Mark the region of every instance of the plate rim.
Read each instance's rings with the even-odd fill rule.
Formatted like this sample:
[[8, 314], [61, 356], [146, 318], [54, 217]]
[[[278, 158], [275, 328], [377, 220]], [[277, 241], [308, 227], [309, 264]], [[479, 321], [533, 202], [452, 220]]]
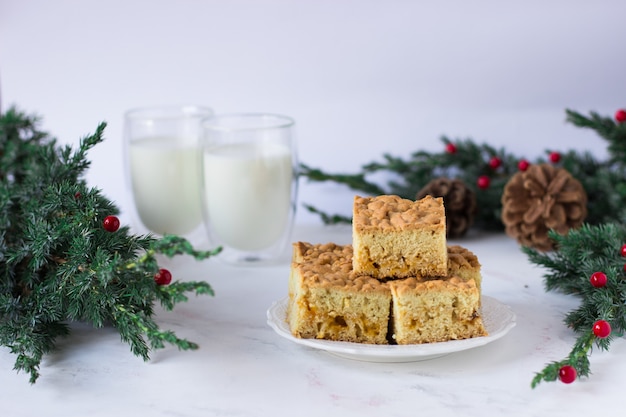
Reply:
[[494, 326], [493, 322], [484, 322], [489, 335], [473, 338], [430, 343], [405, 345], [381, 345], [319, 339], [312, 339], [298, 338], [292, 335], [285, 315], [280, 320], [279, 316], [281, 311], [285, 314], [289, 298], [288, 296], [273, 302], [266, 312], [268, 325], [280, 336], [294, 343], [320, 350], [342, 357], [373, 362], [399, 362], [418, 361], [464, 351], [489, 344], [503, 337], [516, 326], [516, 315], [509, 305], [503, 303], [491, 296], [483, 295], [481, 309], [487, 309], [491, 311], [499, 309], [505, 313]]

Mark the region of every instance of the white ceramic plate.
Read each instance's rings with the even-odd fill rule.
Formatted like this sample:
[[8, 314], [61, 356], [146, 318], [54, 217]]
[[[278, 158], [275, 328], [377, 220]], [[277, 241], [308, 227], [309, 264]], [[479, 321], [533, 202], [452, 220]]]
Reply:
[[371, 362], [410, 362], [426, 360], [485, 345], [502, 337], [510, 331], [516, 324], [516, 317], [514, 312], [506, 305], [491, 297], [482, 296], [482, 318], [489, 336], [443, 342], [409, 345], [381, 345], [365, 344], [314, 339], [303, 339], [294, 337], [291, 333], [286, 318], [288, 297], [273, 303], [267, 312], [268, 324], [281, 336], [295, 343], [325, 351], [340, 357]]

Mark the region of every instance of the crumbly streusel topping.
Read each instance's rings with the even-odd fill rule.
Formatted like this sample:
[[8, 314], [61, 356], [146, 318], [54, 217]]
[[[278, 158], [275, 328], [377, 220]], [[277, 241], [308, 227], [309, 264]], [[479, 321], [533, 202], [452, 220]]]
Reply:
[[437, 289], [455, 291], [455, 292], [464, 291], [471, 291], [477, 288], [474, 280], [464, 281], [457, 277], [452, 277], [444, 279], [428, 279], [411, 277], [404, 279], [390, 282], [389, 284], [395, 287], [396, 293], [400, 295], [404, 292], [410, 291], [412, 293], [421, 290], [435, 290]]
[[448, 260], [449, 267], [456, 268], [468, 268], [475, 269], [480, 268], [481, 265], [476, 255], [467, 249], [461, 246], [457, 245], [449, 245], [448, 248]]
[[445, 226], [445, 212], [442, 197], [437, 197], [427, 196], [420, 200], [415, 201], [404, 199], [394, 195], [383, 195], [374, 197], [368, 197], [354, 196], [353, 221], [355, 228], [362, 228], [375, 227], [383, 229], [403, 230], [429, 226]]
[[345, 288], [356, 289], [362, 291], [389, 291], [386, 285], [379, 280], [368, 276], [356, 276], [352, 270], [352, 258], [353, 250], [352, 245], [338, 245], [333, 243], [319, 244], [314, 244], [303, 242], [298, 242], [294, 244], [295, 251], [301, 256], [302, 262], [297, 266], [306, 282], [315, 283], [316, 287], [341, 288]]

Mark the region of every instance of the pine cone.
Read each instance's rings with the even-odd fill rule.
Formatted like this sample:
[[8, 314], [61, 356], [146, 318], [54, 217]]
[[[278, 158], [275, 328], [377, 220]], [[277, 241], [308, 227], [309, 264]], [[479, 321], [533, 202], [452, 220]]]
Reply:
[[473, 224], [477, 209], [476, 198], [474, 192], [470, 189], [459, 179], [450, 179], [442, 177], [432, 180], [417, 193], [416, 199], [421, 199], [427, 195], [443, 198], [446, 217], [446, 230], [448, 238], [455, 238], [462, 237]]
[[554, 249], [554, 243], [548, 236], [548, 231], [552, 229], [560, 234], [565, 234], [572, 228], [577, 228], [581, 226], [587, 214], [587, 196], [582, 184], [563, 168], [558, 168], [548, 164], [531, 165], [526, 171], [516, 173], [505, 186], [501, 200], [503, 206], [502, 217], [506, 233], [517, 240], [520, 244], [534, 248], [541, 251], [549, 251]]

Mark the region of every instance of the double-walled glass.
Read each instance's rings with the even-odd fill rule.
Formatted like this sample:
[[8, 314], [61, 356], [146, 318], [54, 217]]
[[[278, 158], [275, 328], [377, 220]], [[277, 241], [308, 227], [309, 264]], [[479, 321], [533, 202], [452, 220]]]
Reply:
[[295, 214], [297, 195], [297, 154], [294, 134], [295, 122], [291, 117], [272, 114], [226, 114], [209, 117], [202, 124], [201, 156], [204, 221], [208, 234], [210, 244], [222, 246], [224, 251], [218, 257], [230, 262], [249, 264], [285, 261]]
[[127, 111], [124, 118], [124, 149], [127, 178], [132, 195], [141, 232], [151, 232], [157, 235], [173, 234], [188, 237], [198, 234], [202, 237], [201, 174], [199, 152], [199, 143], [201, 132], [201, 121], [214, 113], [210, 108], [192, 105], [139, 108]]

